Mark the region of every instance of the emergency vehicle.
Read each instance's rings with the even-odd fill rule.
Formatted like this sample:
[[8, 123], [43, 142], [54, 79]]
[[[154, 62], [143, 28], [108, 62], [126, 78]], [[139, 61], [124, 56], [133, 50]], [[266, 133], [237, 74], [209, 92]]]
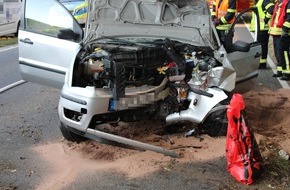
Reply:
[[88, 1], [86, 0], [85, 2], [77, 6], [76, 7], [73, 12], [73, 15], [74, 17], [82, 27], [83, 26], [85, 25], [87, 15]]

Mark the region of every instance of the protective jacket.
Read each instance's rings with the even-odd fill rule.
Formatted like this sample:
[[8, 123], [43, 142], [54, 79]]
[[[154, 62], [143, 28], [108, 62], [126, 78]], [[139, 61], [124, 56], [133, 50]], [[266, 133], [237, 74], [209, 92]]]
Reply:
[[[276, 4], [273, 12], [273, 16], [270, 25], [269, 33], [272, 35], [281, 35], [282, 31], [282, 27], [285, 21], [286, 17], [286, 13], [287, 5], [289, 0], [279, 0], [278, 4], [277, 2]], [[287, 23], [286, 24], [287, 26]]]
[[[287, 0], [287, 5], [285, 1], [285, 5], [286, 4], [283, 14], [284, 19], [283, 19], [284, 21], [282, 26], [282, 30], [288, 33], [288, 35], [290, 35], [289, 31], [290, 33], [290, 4], [289, 0]], [[285, 0], [282, 2], [284, 3]], [[279, 25], [279, 20], [278, 23]]]
[[[284, 20], [282, 26], [281, 43], [280, 41], [281, 47], [281, 51], [280, 53], [282, 70], [283, 76], [287, 78], [288, 81], [290, 78], [290, 59], [289, 55], [290, 37], [290, 14], [290, 1], [288, 0], [284, 0], [282, 4], [285, 4], [284, 9], [280, 11], [284, 11], [280, 14], [283, 15], [283, 19], [280, 20]], [[278, 25], [280, 26], [279, 19], [278, 21]]]
[[[268, 23], [272, 17], [273, 12], [274, 8], [274, 2], [273, 4], [272, 0], [258, 0], [258, 1], [255, 6], [257, 7], [259, 16], [260, 26], [260, 30], [263, 31], [268, 31], [269, 29], [269, 23]], [[255, 24], [254, 13], [252, 13], [252, 17], [250, 31], [255, 31]]]
[[230, 25], [234, 20], [235, 15], [237, 11], [236, 8], [236, 0], [216, 0], [213, 5], [213, 7], [211, 15], [217, 17], [215, 18], [220, 19], [221, 23], [220, 25], [216, 27], [219, 30], [228, 30], [230, 26]]

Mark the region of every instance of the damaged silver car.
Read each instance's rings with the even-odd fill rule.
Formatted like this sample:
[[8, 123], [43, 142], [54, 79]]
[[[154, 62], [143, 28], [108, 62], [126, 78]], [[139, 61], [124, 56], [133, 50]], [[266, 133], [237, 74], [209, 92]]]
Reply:
[[56, 0], [39, 1], [35, 0], [23, 0], [23, 7], [19, 37], [19, 63], [22, 76], [25, 80], [62, 89], [58, 109], [60, 121], [60, 130], [66, 139], [72, 141], [80, 141], [90, 138], [100, 137], [127, 144], [132, 144], [131, 140], [99, 130], [97, 126], [105, 123], [121, 121], [139, 121], [147, 117], [154, 118], [165, 121], [168, 125], [178, 123], [192, 123], [193, 130], [207, 133], [212, 136], [225, 135], [227, 126], [226, 119], [226, 107], [233, 93], [243, 93], [249, 91], [253, 86], [258, 75], [259, 58], [261, 51], [260, 45], [256, 40], [255, 36], [251, 42], [237, 38], [235, 26], [241, 24], [238, 20], [243, 14], [256, 13], [256, 9], [253, 8], [240, 13], [229, 31], [225, 43], [221, 44], [211, 20], [209, 6], [205, 0], [89, 0], [86, 27], [84, 31], [69, 12]]

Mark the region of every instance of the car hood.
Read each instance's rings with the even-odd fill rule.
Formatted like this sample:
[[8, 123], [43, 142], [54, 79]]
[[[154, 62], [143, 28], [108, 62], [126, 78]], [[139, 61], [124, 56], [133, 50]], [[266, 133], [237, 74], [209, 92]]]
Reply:
[[209, 6], [205, 0], [90, 0], [89, 4], [88, 21], [86, 27], [85, 37], [92, 39], [92, 35], [94, 35], [94, 39], [107, 37], [122, 38], [147, 38], [158, 39], [167, 37], [173, 40], [177, 40], [184, 43], [188, 43], [198, 45], [208, 45], [212, 39], [210, 12]]

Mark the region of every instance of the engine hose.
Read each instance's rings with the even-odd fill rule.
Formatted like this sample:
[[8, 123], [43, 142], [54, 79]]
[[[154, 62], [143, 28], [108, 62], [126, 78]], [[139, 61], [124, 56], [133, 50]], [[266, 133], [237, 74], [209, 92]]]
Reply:
[[186, 63], [184, 59], [182, 58], [175, 52], [174, 47], [174, 42], [167, 38], [164, 39], [164, 44], [163, 48], [165, 51], [168, 57], [178, 65], [178, 66], [182, 68], [184, 67]]
[[185, 70], [184, 73], [185, 71], [185, 76], [184, 81], [187, 82], [192, 78], [192, 72], [195, 66], [194, 62], [190, 60], [191, 61], [186, 62], [185, 66]]

